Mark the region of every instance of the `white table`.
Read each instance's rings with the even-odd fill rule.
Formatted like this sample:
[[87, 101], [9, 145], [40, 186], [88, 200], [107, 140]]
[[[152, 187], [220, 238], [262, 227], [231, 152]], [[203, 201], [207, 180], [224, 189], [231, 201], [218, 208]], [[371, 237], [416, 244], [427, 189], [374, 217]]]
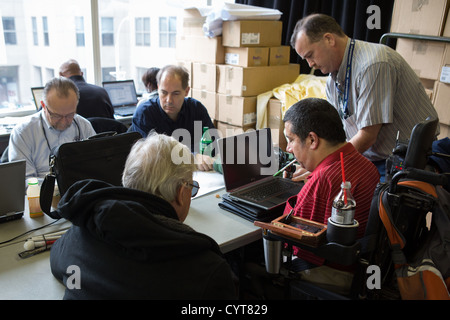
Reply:
[[[16, 299], [20, 300], [37, 299], [62, 299], [65, 287], [51, 275], [49, 259], [49, 251], [24, 259], [19, 258], [18, 253], [24, 250], [23, 246], [26, 239], [32, 236], [56, 231], [60, 229], [70, 227], [70, 223], [63, 219], [45, 228], [23, 236], [8, 245], [0, 245], [0, 300]], [[259, 227], [255, 227], [253, 223], [219, 208], [220, 196], [226, 191], [221, 187], [213, 183], [210, 190], [219, 189], [198, 197], [192, 200], [188, 216], [185, 223], [197, 231], [209, 235], [218, 243], [223, 253], [226, 253], [255, 241], [261, 238], [261, 231]], [[0, 242], [11, 239], [27, 231], [55, 221], [47, 216], [31, 219], [28, 215], [28, 209], [27, 204], [23, 219], [0, 224]], [[205, 186], [205, 182], [200, 182], [200, 191]], [[210, 176], [211, 180], [207, 177], [209, 181], [216, 181], [216, 177]]]

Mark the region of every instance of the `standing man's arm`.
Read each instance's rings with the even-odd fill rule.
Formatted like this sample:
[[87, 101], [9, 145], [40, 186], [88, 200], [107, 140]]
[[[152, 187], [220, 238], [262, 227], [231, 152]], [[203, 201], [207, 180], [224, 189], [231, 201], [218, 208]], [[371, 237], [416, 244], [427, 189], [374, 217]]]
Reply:
[[349, 142], [353, 145], [358, 152], [362, 153], [369, 149], [376, 141], [378, 136], [378, 134], [382, 126], [382, 124], [378, 124], [376, 125], [370, 126], [360, 129], [355, 136], [352, 137]]

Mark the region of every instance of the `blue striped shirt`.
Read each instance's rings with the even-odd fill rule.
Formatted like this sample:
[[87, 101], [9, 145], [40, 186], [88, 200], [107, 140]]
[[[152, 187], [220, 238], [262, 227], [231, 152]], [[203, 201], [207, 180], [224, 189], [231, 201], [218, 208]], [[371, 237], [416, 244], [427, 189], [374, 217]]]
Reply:
[[[371, 161], [384, 160], [391, 154], [396, 142], [397, 132], [399, 132], [399, 140], [408, 140], [414, 126], [428, 117], [438, 118], [437, 114], [418, 77], [406, 61], [394, 50], [384, 45], [360, 41], [356, 40], [351, 67], [350, 87], [348, 102], [349, 117], [343, 121], [348, 141], [361, 129], [368, 126], [383, 124], [376, 141], [363, 155]], [[328, 77], [326, 91], [329, 102], [339, 110], [339, 92], [344, 91], [345, 81], [345, 73], [347, 65], [347, 54], [350, 43], [349, 38], [341, 66], [337, 73], [333, 73]], [[336, 89], [336, 83], [340, 90]]]
[[33, 177], [44, 177], [49, 171], [49, 159], [51, 152], [64, 143], [87, 139], [89, 137], [96, 134], [90, 122], [86, 119], [76, 114], [70, 126], [63, 131], [57, 130], [52, 127], [48, 121], [43, 110], [32, 115], [29, 120], [16, 125], [11, 133], [8, 152], [9, 161], [26, 159], [26, 178]]

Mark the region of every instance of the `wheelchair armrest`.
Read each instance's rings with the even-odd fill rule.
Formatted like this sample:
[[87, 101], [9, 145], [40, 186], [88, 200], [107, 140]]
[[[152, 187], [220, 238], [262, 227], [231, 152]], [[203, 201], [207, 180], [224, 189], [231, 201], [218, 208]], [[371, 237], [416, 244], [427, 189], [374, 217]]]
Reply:
[[361, 245], [358, 241], [353, 244], [348, 246], [339, 244], [334, 242], [329, 242], [317, 248], [315, 248], [316, 250], [312, 252], [321, 257], [331, 262], [336, 263], [347, 266], [356, 263], [359, 257], [361, 250]]
[[311, 252], [316, 255], [325, 259], [328, 261], [346, 266], [351, 265], [357, 262], [361, 252], [361, 243], [357, 241], [351, 245], [342, 245], [335, 242], [326, 242], [316, 247], [312, 247], [300, 242], [295, 239], [289, 238], [275, 233], [268, 230], [263, 230], [264, 236], [272, 239], [282, 241], [292, 245]]

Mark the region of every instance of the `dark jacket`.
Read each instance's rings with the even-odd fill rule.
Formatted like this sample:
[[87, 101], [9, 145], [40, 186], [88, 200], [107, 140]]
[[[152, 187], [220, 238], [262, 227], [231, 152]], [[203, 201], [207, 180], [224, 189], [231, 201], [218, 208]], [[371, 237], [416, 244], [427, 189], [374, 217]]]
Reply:
[[77, 113], [85, 118], [96, 117], [114, 118], [114, 110], [110, 99], [108, 94], [104, 88], [91, 84], [87, 83], [82, 76], [71, 76], [70, 79], [74, 81], [79, 90], [80, 94], [79, 102], [77, 108]]
[[[58, 209], [59, 216], [71, 221], [73, 225], [52, 247], [50, 257], [51, 269], [54, 276], [66, 285], [65, 299], [235, 299], [236, 294], [229, 266], [222, 256], [216, 242], [208, 236], [199, 233], [179, 221], [173, 207], [163, 199], [141, 191], [120, 187], [116, 187], [97, 180], [84, 180], [74, 184], [61, 199]], [[80, 289], [72, 288], [75, 275], [69, 266], [79, 267]]]

